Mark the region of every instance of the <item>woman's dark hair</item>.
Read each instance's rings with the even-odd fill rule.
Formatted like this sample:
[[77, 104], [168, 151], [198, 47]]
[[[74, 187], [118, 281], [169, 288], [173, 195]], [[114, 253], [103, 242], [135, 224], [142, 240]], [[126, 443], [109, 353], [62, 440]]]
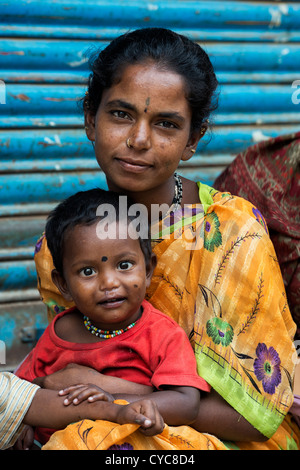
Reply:
[[[116, 223], [124, 220], [128, 223], [136, 218], [127, 214], [133, 203], [126, 195], [127, 211], [124, 211], [124, 203], [120, 206], [120, 194], [96, 188], [86, 191], [81, 191], [71, 196], [63, 201], [49, 214], [46, 225], [45, 232], [48, 247], [52, 256], [54, 266], [60, 274], [63, 274], [63, 261], [64, 239], [66, 232], [78, 225], [91, 225], [97, 221], [99, 221], [105, 217], [97, 215], [97, 210], [101, 204], [110, 205], [114, 208], [116, 216]], [[151, 257], [152, 250], [150, 232], [148, 227], [148, 237], [143, 237], [137, 232], [138, 238], [145, 260], [146, 266], [148, 267]]]
[[88, 83], [88, 91], [84, 100], [84, 109], [96, 114], [104, 89], [109, 88], [120, 80], [124, 67], [152, 60], [163, 70], [172, 71], [177, 73], [184, 78], [187, 88], [186, 97], [191, 107], [192, 113], [191, 131], [199, 130], [212, 111], [217, 107], [216, 91], [218, 84], [213, 67], [207, 54], [198, 44], [185, 37], [167, 29], [159, 28], [146, 28], [133, 31], [116, 38], [90, 62], [91, 72]]

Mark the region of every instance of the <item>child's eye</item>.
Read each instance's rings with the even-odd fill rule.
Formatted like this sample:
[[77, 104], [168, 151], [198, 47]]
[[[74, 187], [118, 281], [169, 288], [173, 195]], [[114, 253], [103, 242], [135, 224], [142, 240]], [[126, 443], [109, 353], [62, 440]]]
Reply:
[[123, 261], [119, 263], [118, 268], [120, 270], [126, 270], [130, 269], [133, 265], [134, 264], [129, 261]]
[[95, 270], [93, 268], [87, 267], [80, 270], [80, 275], [82, 275], [84, 277], [88, 277], [93, 275], [94, 273], [95, 275]]

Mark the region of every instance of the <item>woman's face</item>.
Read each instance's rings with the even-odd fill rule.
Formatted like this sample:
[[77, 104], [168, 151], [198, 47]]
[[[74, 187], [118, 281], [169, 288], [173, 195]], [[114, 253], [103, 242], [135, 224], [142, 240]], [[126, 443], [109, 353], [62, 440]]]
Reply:
[[186, 98], [186, 88], [183, 78], [176, 73], [169, 71], [162, 71], [153, 63], [150, 62], [127, 66], [124, 71], [120, 81], [104, 91], [96, 116], [86, 115], [86, 122], [88, 127], [87, 134], [89, 139], [95, 142], [95, 151], [97, 160], [107, 179], [109, 190], [140, 192], [163, 188], [173, 175], [181, 159], [188, 160], [193, 154], [191, 150], [195, 148], [199, 139], [191, 134], [191, 112], [189, 104]]

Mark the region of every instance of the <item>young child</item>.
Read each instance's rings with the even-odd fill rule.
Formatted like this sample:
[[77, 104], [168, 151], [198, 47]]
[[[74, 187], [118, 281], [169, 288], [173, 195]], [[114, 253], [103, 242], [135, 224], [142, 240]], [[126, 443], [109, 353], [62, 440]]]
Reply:
[[[75, 307], [58, 314], [40, 339], [37, 345], [16, 372], [19, 377], [32, 381], [37, 377], [48, 375], [60, 370], [72, 363], [90, 367], [101, 373], [151, 387], [155, 391], [147, 395], [156, 405], [165, 422], [171, 425], [190, 424], [197, 416], [200, 398], [199, 390], [209, 391], [210, 387], [197, 373], [194, 353], [185, 333], [173, 320], [154, 308], [144, 299], [156, 261], [151, 249], [150, 238], [142, 239], [137, 232], [135, 237], [129, 236], [129, 227], [132, 218], [119, 212], [119, 195], [97, 189], [78, 193], [59, 204], [50, 216], [46, 226], [46, 239], [53, 258], [55, 268], [52, 273], [53, 280], [65, 299], [74, 301]], [[116, 216], [114, 238], [99, 239], [99, 223], [105, 219], [97, 215], [97, 208], [102, 204], [114, 208]], [[96, 387], [91, 390], [86, 385], [75, 389], [72, 398], [77, 404], [84, 399], [98, 399]], [[44, 444], [52, 432], [41, 430], [38, 439]], [[104, 394], [100, 391], [100, 400]]]

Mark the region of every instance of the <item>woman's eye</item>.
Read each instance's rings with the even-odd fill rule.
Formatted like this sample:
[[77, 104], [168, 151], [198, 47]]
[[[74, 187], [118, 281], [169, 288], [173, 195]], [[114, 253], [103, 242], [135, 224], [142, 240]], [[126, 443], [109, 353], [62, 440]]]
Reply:
[[116, 117], [122, 119], [127, 119], [129, 118], [128, 114], [124, 111], [116, 110], [117, 111], [112, 111], [112, 114]]
[[134, 264], [129, 261], [123, 261], [119, 263], [118, 268], [120, 270], [126, 270], [130, 269], [133, 265]]
[[163, 121], [158, 123], [159, 126], [162, 127], [170, 129], [177, 128], [177, 127], [174, 123], [167, 121]]
[[95, 270], [93, 268], [87, 267], [88, 268], [83, 268], [80, 272], [81, 275], [85, 277], [88, 277], [93, 275], [94, 273], [95, 275]]

